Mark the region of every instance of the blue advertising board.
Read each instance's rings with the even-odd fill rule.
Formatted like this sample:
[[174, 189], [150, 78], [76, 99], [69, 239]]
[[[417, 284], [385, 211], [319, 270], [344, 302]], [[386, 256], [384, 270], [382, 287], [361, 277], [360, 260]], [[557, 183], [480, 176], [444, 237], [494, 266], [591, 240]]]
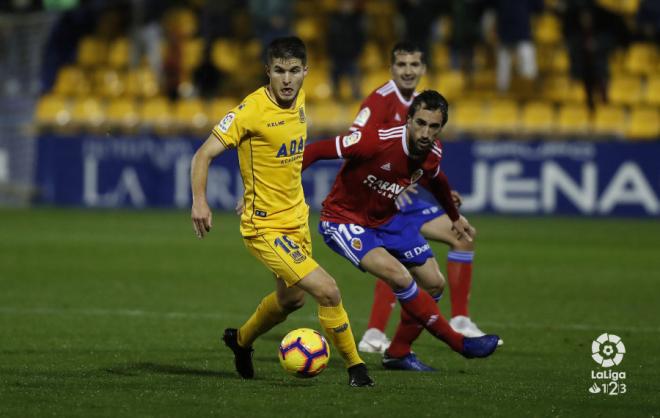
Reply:
[[[477, 141], [463, 140], [445, 143], [442, 166], [454, 188], [462, 193], [464, 202], [463, 211], [514, 214], [567, 214], [597, 216], [658, 216], [660, 212], [660, 142], [639, 143], [623, 142]], [[170, 207], [187, 208], [191, 202], [189, 181], [190, 159], [201, 141], [185, 138], [128, 137], [124, 138], [43, 136], [39, 139], [37, 181], [42, 201], [49, 204], [91, 207]], [[235, 151], [223, 154], [213, 162], [209, 174], [208, 200], [213, 207], [230, 211], [243, 190]], [[336, 161], [322, 161], [309, 168], [302, 177], [308, 203], [315, 209], [319, 208], [331, 186], [340, 163]]]

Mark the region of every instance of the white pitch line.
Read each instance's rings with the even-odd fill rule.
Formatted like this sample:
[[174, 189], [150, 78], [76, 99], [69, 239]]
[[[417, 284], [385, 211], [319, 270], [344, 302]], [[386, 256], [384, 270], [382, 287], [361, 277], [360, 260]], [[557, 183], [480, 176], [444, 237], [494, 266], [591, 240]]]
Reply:
[[[200, 312], [168, 312], [148, 311], [137, 309], [101, 309], [95, 308], [83, 309], [35, 308], [0, 307], [0, 315], [11, 316], [46, 315], [71, 316], [108, 316], [131, 317], [162, 319], [175, 319], [244, 320], [248, 318], [246, 314], [219, 312], [208, 313]], [[544, 329], [570, 331], [596, 331], [600, 332], [621, 331], [644, 333], [660, 333], [660, 327], [642, 327], [619, 325], [569, 324], [565, 323], [561, 324], [526, 323], [504, 323], [483, 321], [478, 323], [484, 327], [506, 329]], [[314, 322], [319, 319], [315, 316], [302, 316], [294, 314], [286, 320], [297, 322]], [[364, 324], [368, 321], [361, 318], [351, 318], [352, 323]]]

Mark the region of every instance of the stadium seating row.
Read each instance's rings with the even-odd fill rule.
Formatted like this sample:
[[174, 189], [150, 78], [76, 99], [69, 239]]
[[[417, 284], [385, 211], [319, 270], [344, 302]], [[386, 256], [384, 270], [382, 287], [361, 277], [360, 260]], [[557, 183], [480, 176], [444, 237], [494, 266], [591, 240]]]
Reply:
[[[466, 99], [456, 102], [451, 109], [449, 130], [455, 132], [469, 132], [479, 134], [539, 134], [563, 136], [587, 135], [624, 137], [632, 139], [654, 139], [660, 136], [660, 115], [658, 107], [636, 106], [627, 111], [623, 106], [599, 106], [592, 115], [585, 105], [574, 103], [557, 106], [547, 102], [532, 101], [521, 105], [514, 100], [500, 99], [491, 101]], [[144, 129], [166, 134], [180, 132], [205, 133], [230, 109], [238, 103], [234, 98], [216, 99], [207, 103], [197, 99], [172, 102], [161, 96], [139, 101], [126, 98], [121, 98], [105, 101], [91, 97], [71, 99], [50, 95], [42, 98], [37, 107], [35, 118], [38, 126], [43, 130], [72, 131], [82, 130], [94, 132], [118, 131], [128, 133]], [[349, 126], [358, 109], [359, 101], [348, 106], [329, 100], [308, 105], [310, 128], [317, 132], [342, 132]]]
[[[87, 71], [79, 66], [68, 66], [60, 70], [53, 90], [54, 94], [64, 96], [88, 96], [92, 94], [100, 98], [133, 97], [149, 98], [159, 95], [159, 83], [155, 74], [147, 66], [125, 71], [120, 71], [105, 67]], [[429, 75], [423, 79], [419, 89], [436, 88], [451, 100], [467, 97], [476, 98], [493, 98], [495, 94], [495, 72], [483, 70], [477, 73], [469, 80], [459, 71], [446, 71], [434, 76]], [[630, 106], [644, 104], [655, 106], [660, 105], [660, 73], [647, 77], [623, 75], [613, 77], [609, 85], [608, 92], [609, 99], [612, 104]], [[537, 90], [532, 88], [527, 95], [557, 103], [572, 102], [585, 103], [585, 94], [582, 85], [564, 75], [545, 77], [541, 83], [541, 96]], [[327, 72], [317, 69], [310, 72], [305, 85], [309, 100], [326, 100], [332, 97], [333, 91]], [[389, 72], [383, 68], [366, 73], [363, 78], [362, 91], [364, 96], [390, 78]], [[340, 97], [348, 97], [349, 84], [345, 83], [341, 86]]]

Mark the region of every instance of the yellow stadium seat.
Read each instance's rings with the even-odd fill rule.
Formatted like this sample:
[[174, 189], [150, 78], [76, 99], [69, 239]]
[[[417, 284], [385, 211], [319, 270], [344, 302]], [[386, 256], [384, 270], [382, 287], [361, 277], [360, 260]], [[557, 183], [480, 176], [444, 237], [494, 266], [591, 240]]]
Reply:
[[90, 131], [98, 131], [101, 127], [105, 120], [105, 113], [104, 108], [100, 100], [95, 97], [77, 98], [73, 104], [71, 114], [71, 121], [73, 126]]
[[125, 91], [125, 83], [124, 76], [117, 71], [109, 68], [100, 68], [95, 71], [93, 75], [95, 88], [94, 91], [104, 97], [111, 98], [121, 96]]
[[359, 112], [361, 104], [361, 101], [357, 100], [353, 100], [348, 103], [348, 105], [345, 105], [345, 113], [349, 124], [352, 124], [353, 121]]
[[191, 9], [185, 8], [177, 8], [173, 9], [170, 9], [166, 14], [163, 21], [163, 25], [166, 31], [178, 37], [187, 38], [193, 37], [198, 32], [198, 20], [195, 14]]
[[241, 103], [237, 99], [229, 97], [230, 98], [221, 98], [212, 100], [209, 105], [207, 113], [210, 123], [213, 124], [219, 123], [224, 116], [233, 108]]
[[260, 41], [255, 39], [248, 40], [243, 46], [243, 58], [249, 62], [261, 62], [261, 56], [263, 47]]
[[550, 13], [544, 13], [538, 18], [533, 26], [534, 36], [536, 42], [541, 45], [546, 44], [555, 45], [562, 39], [561, 26], [557, 17]]
[[523, 106], [521, 114], [521, 120], [523, 131], [527, 133], [550, 133], [555, 127], [555, 111], [553, 106], [546, 102], [532, 102]]
[[107, 43], [97, 38], [88, 36], [81, 39], [78, 45], [78, 64], [84, 67], [94, 67], [106, 63], [107, 57]]
[[590, 118], [589, 111], [586, 105], [572, 103], [568, 103], [561, 106], [559, 110], [557, 125], [559, 133], [564, 135], [577, 134], [585, 134], [589, 132], [590, 128]]
[[126, 37], [122, 37], [114, 41], [110, 44], [108, 49], [107, 64], [111, 67], [115, 69], [125, 69], [129, 64], [131, 56], [131, 49], [132, 47], [130, 39]]
[[496, 74], [494, 70], [487, 70], [483, 69], [475, 72], [472, 77], [472, 88], [479, 91], [494, 91], [496, 86]]
[[449, 71], [440, 74], [436, 81], [436, 89], [449, 100], [459, 99], [464, 91], [465, 81], [463, 74], [458, 71]]
[[368, 72], [362, 79], [362, 94], [364, 98], [373, 91], [381, 86], [386, 82], [391, 79], [391, 74], [389, 70], [382, 68], [384, 69], [379, 69]]
[[294, 31], [299, 38], [303, 40], [307, 44], [314, 44], [319, 42], [323, 33], [320, 29], [322, 27], [321, 23], [316, 17], [310, 16], [305, 16], [307, 17], [302, 17], [296, 20], [294, 24]]
[[647, 84], [645, 92], [645, 102], [650, 105], [660, 106], [660, 74], [653, 77], [649, 78]]
[[59, 70], [57, 76], [55, 84], [53, 88], [53, 92], [58, 95], [65, 96], [83, 96], [88, 95], [91, 89], [89, 80], [88, 80], [84, 71], [80, 67], [74, 66], [65, 66]]
[[187, 100], [180, 100], [175, 105], [174, 116], [179, 129], [199, 132], [208, 128], [209, 120], [204, 103], [198, 99], [191, 99]]
[[567, 74], [569, 70], [570, 66], [570, 60], [568, 52], [565, 48], [559, 48], [554, 51], [552, 59], [552, 68], [553, 72], [560, 74]]
[[335, 101], [327, 100], [313, 104], [310, 104], [307, 108], [308, 118], [308, 122], [310, 129], [316, 132], [326, 132], [336, 134], [348, 131], [351, 124], [353, 115], [348, 116], [344, 107]]
[[171, 126], [172, 128], [171, 105], [165, 97], [157, 96], [152, 98], [145, 100], [140, 111], [140, 118], [142, 122], [142, 125], [159, 133], [168, 133]]
[[139, 121], [139, 116], [136, 103], [132, 98], [118, 98], [118, 99], [111, 100], [106, 109], [106, 123], [112, 128], [120, 129], [125, 132], [131, 132], [136, 128]]
[[538, 45], [536, 51], [536, 56], [538, 69], [540, 73], [547, 73], [552, 72], [553, 68], [553, 60], [555, 48], [550, 46]]
[[[483, 127], [483, 123], [485, 114], [483, 101], [477, 100], [463, 100], [450, 107], [450, 115], [448, 123], [448, 128], [458, 131], [464, 131], [473, 132], [480, 131]], [[453, 106], [456, 110], [452, 109]]]
[[660, 138], [660, 114], [657, 108], [645, 107], [636, 107], [632, 109], [630, 116], [630, 120], [626, 134], [627, 137], [632, 139], [649, 140], [656, 140]]
[[640, 78], [636, 76], [621, 76], [617, 77], [613, 77], [610, 82], [608, 89], [608, 97], [610, 102], [614, 104], [628, 105], [628, 106], [637, 104], [642, 101], [642, 84]]
[[437, 71], [444, 71], [449, 69], [450, 65], [450, 56], [449, 49], [446, 44], [440, 43], [435, 43], [432, 48], [432, 67]]
[[330, 99], [333, 93], [331, 83], [327, 72], [318, 70], [310, 71], [305, 79], [303, 86], [306, 94], [306, 98], [313, 102], [314, 101], [322, 101]]
[[61, 127], [67, 126], [71, 120], [71, 114], [68, 100], [61, 96], [53, 95], [45, 95], [40, 98], [37, 104], [35, 112], [35, 121], [39, 127], [43, 129]]
[[126, 94], [130, 96], [148, 98], [156, 96], [159, 91], [159, 87], [157, 78], [153, 71], [149, 67], [144, 66], [129, 71], [126, 77]]
[[186, 39], [182, 44], [181, 53], [181, 66], [182, 70], [185, 74], [189, 74], [191, 72], [201, 64], [203, 57], [203, 52], [204, 44], [202, 38]]
[[362, 54], [360, 58], [360, 67], [365, 71], [370, 71], [377, 70], [386, 66], [382, 50], [377, 43], [369, 40], [366, 44]]
[[544, 81], [542, 87], [542, 95], [545, 99], [557, 102], [573, 102], [584, 103], [586, 94], [583, 86], [580, 82], [573, 80], [567, 76], [559, 76], [547, 77]]
[[600, 134], [623, 135], [625, 131], [626, 116], [623, 108], [619, 106], [607, 105], [596, 107], [593, 119], [592, 129], [594, 133]]
[[484, 121], [484, 127], [488, 133], [512, 133], [516, 131], [519, 125], [519, 112], [518, 105], [515, 101], [503, 99], [492, 102], [490, 108]]
[[630, 46], [627, 51], [625, 57], [625, 68], [629, 73], [637, 75], [648, 75], [654, 72], [657, 60], [658, 50], [656, 45], [644, 43], [635, 43]]
[[437, 83], [436, 79], [432, 73], [427, 73], [421, 78], [416, 90], [420, 92], [425, 90], [434, 89], [435, 89]]
[[241, 60], [240, 49], [238, 42], [234, 40], [220, 38], [213, 43], [211, 54], [211, 59], [215, 67], [223, 72], [230, 73], [238, 71], [242, 64]]

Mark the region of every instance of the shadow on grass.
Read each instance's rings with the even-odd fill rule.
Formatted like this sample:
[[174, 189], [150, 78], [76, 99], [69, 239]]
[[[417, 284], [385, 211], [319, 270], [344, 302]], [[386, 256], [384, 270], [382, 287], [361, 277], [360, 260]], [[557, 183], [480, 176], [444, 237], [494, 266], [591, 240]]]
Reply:
[[130, 363], [125, 365], [121, 365], [105, 369], [106, 372], [113, 374], [125, 376], [135, 376], [146, 373], [151, 374], [182, 375], [186, 375], [206, 377], [236, 377], [235, 372], [223, 371], [217, 371], [186, 367], [177, 365], [150, 363], [152, 362], [142, 362], [138, 363]]

